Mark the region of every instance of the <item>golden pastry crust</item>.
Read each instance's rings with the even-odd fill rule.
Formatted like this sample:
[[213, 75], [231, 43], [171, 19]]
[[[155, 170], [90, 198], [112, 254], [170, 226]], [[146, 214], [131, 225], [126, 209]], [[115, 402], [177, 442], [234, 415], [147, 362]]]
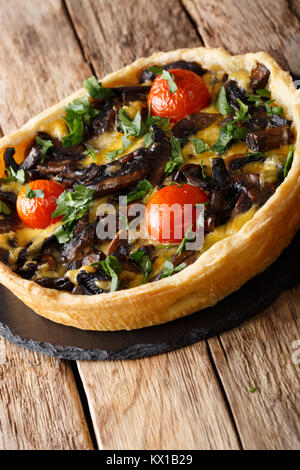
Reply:
[[[251, 278], [266, 269], [280, 254], [293, 238], [300, 225], [300, 91], [296, 91], [288, 72], [282, 70], [272, 57], [263, 52], [232, 56], [223, 49], [196, 48], [157, 53], [148, 58], [142, 58], [122, 69], [105, 77], [101, 82], [106, 86], [137, 83], [141, 70], [155, 64], [160, 65], [180, 60], [195, 61], [208, 70], [220, 65], [227, 74], [245, 70], [250, 71], [257, 61], [266, 65], [270, 71], [269, 88], [277, 103], [284, 108], [287, 118], [293, 120], [293, 132], [296, 137], [293, 163], [287, 177], [268, 201], [237, 233], [216, 243], [199, 257], [196, 262], [172, 277], [126, 290], [92, 296], [77, 296], [41, 287], [34, 282], [22, 279], [4, 264], [0, 263], [0, 281], [27, 305], [44, 317], [56, 322], [88, 330], [129, 330], [167, 322], [213, 305], [240, 287]], [[41, 125], [64, 115], [63, 107], [73, 100], [86, 94], [86, 90], [82, 89], [29, 121], [22, 129], [0, 140], [0, 148], [16, 145], [29, 138], [35, 136]]]

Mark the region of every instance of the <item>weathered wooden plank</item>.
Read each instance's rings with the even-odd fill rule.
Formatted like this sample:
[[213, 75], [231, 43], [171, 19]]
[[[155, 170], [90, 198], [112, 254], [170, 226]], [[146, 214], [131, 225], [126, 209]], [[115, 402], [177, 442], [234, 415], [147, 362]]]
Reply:
[[[0, 52], [0, 80], [4, 81], [6, 89], [6, 106], [2, 110], [0, 121], [3, 132], [6, 134], [18, 128], [37, 113], [54, 104], [82, 86], [82, 81], [91, 73], [89, 67], [84, 61], [73, 31], [59, 0], [53, 0], [49, 2], [14, 0], [7, 2], [1, 0], [0, 17], [1, 43]], [[17, 17], [15, 12], [23, 12]]]
[[239, 445], [235, 434], [218, 384], [209, 359], [205, 343], [200, 343], [195, 346], [152, 358], [133, 361], [97, 363], [91, 364], [79, 362], [79, 370], [87, 393], [99, 447], [106, 449], [238, 449]]
[[298, 18], [300, 21], [300, 4], [299, 0], [291, 0], [290, 2], [290, 6], [292, 10]]
[[[293, 364], [293, 342], [300, 339], [300, 287], [284, 293], [270, 308], [254, 320], [233, 331], [222, 335], [219, 342], [216, 338], [209, 341], [214, 359], [226, 392], [237, 426], [243, 447], [247, 449], [300, 449], [300, 387], [299, 383], [300, 373], [299, 365]], [[257, 387], [256, 393], [248, 393], [252, 387]]]
[[[83, 60], [79, 46], [59, 0], [49, 2], [14, 0], [7, 2], [0, 1], [0, 18], [1, 41], [0, 50], [0, 79], [4, 81], [6, 86], [6, 104], [0, 107], [0, 124], [4, 131], [8, 132], [21, 125], [30, 117], [68, 94], [80, 86], [89, 69]], [[92, 445], [73, 375], [69, 364], [62, 361], [47, 358], [9, 344], [1, 338], [0, 345], [0, 449], [91, 449]]]
[[[210, 361], [204, 343], [190, 348], [167, 355], [139, 361], [128, 361], [121, 363], [79, 363], [79, 369], [88, 399], [99, 446], [106, 449], [119, 448], [151, 449], [184, 448], [238, 448], [239, 444]], [[140, 56], [150, 54], [155, 51], [197, 46], [201, 44], [190, 22], [183, 12], [178, 1], [168, 2], [140, 0], [136, 2], [131, 0], [125, 2], [98, 0], [90, 0], [84, 3], [77, 0], [67, 0], [67, 5], [87, 60], [92, 63], [99, 77], [128, 63]]]
[[49, 358], [13, 345], [0, 338], [0, 449], [28, 450], [45, 449], [53, 450], [58, 449], [92, 449], [92, 444], [70, 365], [66, 362]]
[[[276, 303], [256, 319], [226, 334], [222, 335], [220, 341], [216, 338], [209, 341], [215, 363], [230, 404], [243, 446], [248, 449], [271, 449], [300, 448], [299, 411], [296, 406], [299, 401], [299, 368], [292, 363], [292, 342], [300, 339], [299, 322], [299, 288], [281, 295]], [[299, 51], [300, 23], [288, 8], [288, 2], [283, 1], [273, 2], [265, 0], [250, 3], [243, 0], [237, 2], [226, 0], [217, 3], [210, 0], [204, 1], [182, 0], [196, 23], [206, 45], [213, 46], [224, 46], [234, 53], [238, 53], [263, 49], [269, 51], [282, 63], [287, 63], [296, 74], [300, 64], [300, 59], [295, 47], [296, 43]], [[247, 391], [255, 386], [259, 389], [252, 395]]]
[[98, 76], [102, 76], [109, 72], [114, 71], [142, 56], [148, 56], [157, 51], [171, 50], [175, 48], [194, 47], [200, 45], [197, 33], [185, 14], [179, 0], [168, 1], [154, 0], [150, 2], [146, 0], [129, 0], [121, 2], [117, 0], [109, 2], [105, 0], [65, 0], [87, 59], [93, 66]]
[[275, 57], [281, 65], [300, 75], [300, 59], [299, 55], [300, 45], [300, 24], [298, 19], [293, 13], [287, 0], [255, 0], [251, 2], [244, 0], [235, 1], [231, 0], [224, 0], [220, 3], [213, 0], [181, 0], [197, 24], [199, 32], [207, 46], [214, 47], [223, 46], [233, 53], [237, 54], [252, 51], [265, 50]]

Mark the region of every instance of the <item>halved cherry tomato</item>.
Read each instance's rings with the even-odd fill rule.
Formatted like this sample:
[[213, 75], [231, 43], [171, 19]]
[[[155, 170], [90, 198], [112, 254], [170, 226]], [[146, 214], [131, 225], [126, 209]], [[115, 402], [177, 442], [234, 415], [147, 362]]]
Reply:
[[161, 242], [180, 243], [192, 224], [194, 231], [196, 227], [197, 211], [196, 204], [201, 204], [208, 201], [209, 199], [205, 192], [198, 187], [188, 184], [181, 185], [169, 185], [154, 193], [147, 205], [145, 216], [146, 227], [150, 238], [157, 240]]
[[160, 75], [155, 79], [148, 96], [148, 106], [151, 105], [151, 111], [152, 115], [164, 117], [169, 117], [171, 122], [176, 122], [191, 114], [199, 111], [209, 105], [210, 101], [210, 94], [203, 79], [196, 74], [190, 71], [181, 69], [173, 69], [168, 72], [173, 75], [178, 89], [172, 94], [169, 90], [169, 83], [166, 79], [162, 79]]
[[20, 218], [25, 225], [31, 228], [43, 229], [54, 223], [58, 222], [62, 217], [54, 218], [56, 219], [51, 218], [51, 215], [57, 207], [56, 200], [65, 189], [63, 185], [53, 181], [43, 180], [37, 180], [29, 183], [28, 186], [33, 190], [44, 190], [44, 198], [35, 197], [30, 200], [26, 195], [26, 186], [19, 194], [17, 200], [17, 211]]

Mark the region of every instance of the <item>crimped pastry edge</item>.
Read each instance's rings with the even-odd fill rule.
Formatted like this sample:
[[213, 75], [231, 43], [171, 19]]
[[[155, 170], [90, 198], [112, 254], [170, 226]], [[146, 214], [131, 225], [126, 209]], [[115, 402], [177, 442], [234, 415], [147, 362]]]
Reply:
[[[285, 110], [287, 117], [293, 120], [293, 131], [296, 136], [295, 150], [292, 168], [287, 177], [268, 201], [237, 233], [216, 243], [198, 258], [196, 262], [172, 277], [126, 290], [92, 296], [78, 296], [44, 288], [15, 274], [9, 267], [0, 262], [0, 281], [27, 305], [42, 316], [56, 322], [82, 329], [108, 331], [139, 328], [167, 322], [213, 305], [242, 286], [245, 282], [267, 268], [290, 242], [300, 226], [300, 131], [300, 92], [296, 90], [288, 72], [283, 71], [271, 56], [264, 52], [232, 56], [222, 48], [211, 49], [199, 48], [154, 53], [150, 58], [142, 58], [116, 72], [110, 74], [101, 80], [105, 86], [115, 86], [126, 83], [131, 84], [138, 83], [138, 77], [141, 70], [154, 64], [159, 65], [179, 60], [194, 61], [209, 69], [220, 65], [228, 74], [247, 69], [248, 73], [257, 61], [266, 65], [270, 71], [269, 87], [274, 98]], [[0, 148], [17, 145], [35, 135], [41, 125], [62, 116], [64, 107], [74, 99], [86, 95], [86, 90], [82, 89], [32, 119], [19, 130], [0, 139]]]

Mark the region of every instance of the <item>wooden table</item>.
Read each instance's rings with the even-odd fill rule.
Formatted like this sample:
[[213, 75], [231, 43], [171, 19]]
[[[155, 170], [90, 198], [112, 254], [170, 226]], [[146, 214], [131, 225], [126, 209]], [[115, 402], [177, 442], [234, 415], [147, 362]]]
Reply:
[[[300, 449], [299, 398], [299, 355], [295, 349], [300, 338], [300, 287], [286, 292], [270, 307], [256, 318], [228, 333], [168, 354], [143, 360], [120, 362], [85, 362], [71, 363], [46, 357], [10, 344], [0, 338], [0, 449], [11, 449]], [[233, 53], [262, 50], [269, 52], [284, 66], [300, 76], [300, 0], [294, 0], [171, 0], [0, 0], [0, 77], [6, 84], [6, 105], [0, 107], [0, 127], [3, 134], [11, 132], [37, 113], [81, 87], [83, 80], [94, 73], [99, 77], [154, 51], [200, 46], [223, 46]], [[253, 386], [257, 388], [256, 393], [248, 393]]]

